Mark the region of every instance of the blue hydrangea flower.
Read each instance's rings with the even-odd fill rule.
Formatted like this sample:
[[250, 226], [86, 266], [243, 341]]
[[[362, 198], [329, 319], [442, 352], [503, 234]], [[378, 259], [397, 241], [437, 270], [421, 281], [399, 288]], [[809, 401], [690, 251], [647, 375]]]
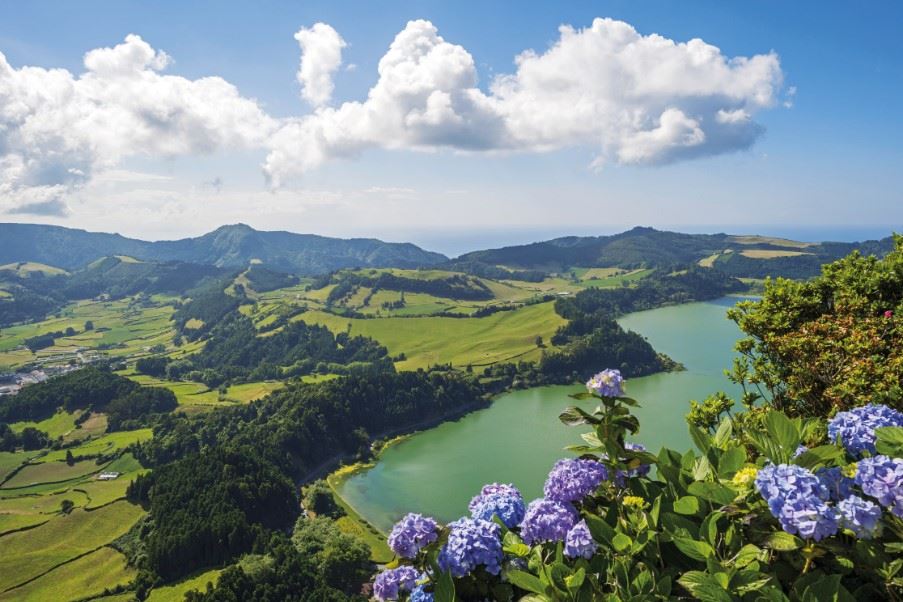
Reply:
[[388, 539], [389, 547], [398, 555], [404, 558], [414, 558], [423, 547], [435, 541], [438, 537], [438, 524], [434, 519], [414, 513], [409, 513], [394, 525]]
[[793, 465], [782, 464], [778, 465], [767, 465], [758, 472], [755, 482], [758, 491], [766, 501], [771, 512], [778, 520], [785, 531], [792, 534], [798, 534], [802, 537], [820, 540], [836, 533], [838, 526], [836, 511], [825, 503], [830, 497], [828, 490], [820, 480], [807, 469]]
[[829, 499], [836, 502], [849, 497], [852, 493], [852, 487], [854, 484], [854, 480], [844, 475], [841, 467], [832, 467], [830, 468], [822, 468], [815, 473], [817, 477], [828, 493]]
[[468, 508], [472, 513], [479, 504], [480, 504], [483, 497], [496, 494], [501, 494], [515, 496], [521, 496], [520, 491], [512, 484], [491, 483], [483, 486], [479, 494], [471, 499]]
[[521, 536], [527, 544], [531, 545], [535, 543], [546, 542], [564, 541], [568, 533], [578, 521], [577, 511], [569, 504], [549, 499], [538, 499], [531, 502], [527, 508], [524, 519], [521, 525]]
[[[624, 470], [617, 470], [614, 479], [615, 484], [621, 488], [626, 487], [628, 478], [630, 478], [646, 476], [650, 471], [650, 465], [646, 464], [642, 464], [637, 467], [626, 471]], [[641, 444], [629, 443], [625, 443], [625, 448], [629, 450], [638, 451], [647, 451], [645, 446]]]
[[829, 500], [829, 494], [822, 482], [810, 471], [802, 467], [785, 464], [774, 465], [770, 464], [758, 471], [755, 482], [758, 491], [767, 502], [773, 515], [777, 516], [788, 497], [796, 495], [804, 497], [813, 497], [822, 500]]
[[420, 573], [415, 568], [408, 566], [402, 566], [397, 568], [384, 571], [376, 576], [374, 583], [374, 595], [379, 601], [397, 600], [399, 596], [400, 592], [410, 591], [414, 589], [416, 582], [420, 577]]
[[813, 496], [792, 495], [787, 498], [777, 517], [784, 531], [793, 534], [797, 534], [801, 537], [818, 541], [835, 534], [839, 528], [837, 511], [822, 500]]
[[499, 526], [492, 522], [480, 519], [462, 518], [449, 524], [450, 532], [447, 542], [440, 552], [438, 560], [440, 568], [444, 571], [450, 571], [454, 577], [462, 577], [469, 574], [482, 564], [490, 574], [498, 575], [501, 569], [500, 563], [502, 559], [502, 546], [500, 538], [501, 531]]
[[563, 502], [578, 501], [594, 491], [604, 481], [608, 478], [607, 470], [602, 464], [594, 460], [582, 459], [562, 459], [557, 462], [549, 474], [544, 486], [544, 493], [546, 498]]
[[565, 541], [564, 554], [570, 558], [575, 558], [582, 557], [588, 559], [592, 557], [596, 550], [597, 546], [591, 535], [585, 520], [582, 520], [568, 531]]
[[409, 602], [434, 602], [434, 594], [425, 590], [423, 585], [419, 585], [413, 589], [409, 597]]
[[858, 539], [870, 539], [876, 534], [881, 516], [881, 508], [877, 505], [858, 496], [852, 495], [838, 502], [837, 507], [841, 526], [852, 531]]
[[848, 411], [840, 412], [828, 422], [828, 435], [833, 442], [839, 438], [845, 449], [854, 456], [859, 457], [865, 452], [875, 454], [875, 429], [887, 426], [903, 426], [903, 413], [883, 405], [871, 404]]
[[624, 380], [619, 370], [615, 369], [606, 369], [592, 377], [586, 384], [587, 389], [592, 393], [605, 397], [619, 397], [623, 395], [623, 384]]
[[795, 451], [792, 457], [794, 459], [798, 457], [804, 453], [808, 451], [808, 447], [804, 445], [800, 444]]
[[509, 528], [515, 527], [523, 520], [525, 512], [525, 503], [519, 491], [513, 487], [502, 490], [476, 496], [469, 505], [472, 517], [484, 520], [492, 520], [493, 516], [498, 516], [505, 526]]
[[887, 457], [881, 454], [873, 457], [862, 459], [857, 464], [857, 470], [855, 481], [861, 488], [864, 493], [878, 500], [881, 505], [889, 509], [895, 516], [903, 518], [903, 459]]

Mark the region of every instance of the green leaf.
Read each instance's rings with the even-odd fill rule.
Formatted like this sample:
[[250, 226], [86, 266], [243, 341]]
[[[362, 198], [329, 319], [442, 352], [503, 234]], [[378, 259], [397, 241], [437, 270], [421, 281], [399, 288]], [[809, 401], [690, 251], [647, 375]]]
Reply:
[[573, 593], [577, 591], [584, 583], [586, 571], [582, 568], [578, 568], [573, 574], [566, 577], [565, 582], [568, 590]]
[[751, 563], [761, 558], [762, 550], [753, 544], [745, 544], [733, 559], [734, 565], [738, 568], [743, 568], [747, 566]]
[[735, 473], [746, 463], [747, 457], [745, 448], [738, 446], [733, 447], [729, 447], [721, 456], [719, 460], [718, 467], [719, 477], [724, 478]]
[[704, 481], [712, 477], [714, 472], [712, 466], [707, 457], [703, 456], [697, 458], [692, 468], [692, 476], [695, 481]]
[[623, 533], [617, 532], [613, 538], [611, 543], [616, 552], [622, 552], [627, 549], [632, 545], [632, 541], [630, 537]]
[[781, 412], [773, 410], [768, 413], [765, 420], [766, 428], [769, 435], [780, 447], [785, 455], [780, 460], [786, 460], [790, 458], [800, 444], [801, 440], [799, 429], [794, 422]]
[[593, 514], [588, 514], [585, 518], [588, 527], [594, 540], [598, 542], [610, 545], [615, 535], [615, 530], [601, 518]]
[[694, 444], [702, 453], [706, 453], [709, 449], [711, 445], [709, 435], [693, 424], [689, 424], [689, 432]]
[[710, 482], [694, 482], [689, 485], [688, 489], [689, 493], [706, 500], [723, 506], [732, 503], [737, 496], [737, 492], [726, 486], [718, 483]]
[[681, 585], [690, 592], [693, 597], [704, 602], [731, 602], [731, 596], [725, 591], [714, 577], [701, 571], [687, 571], [677, 580]]
[[510, 569], [505, 574], [510, 583], [518, 587], [527, 591], [539, 594], [545, 594], [546, 590], [539, 578], [527, 572], [515, 569]]
[[597, 424], [600, 420], [578, 407], [574, 406], [570, 406], [563, 411], [559, 416], [560, 421], [569, 426], [573, 426], [583, 424]]
[[700, 508], [699, 500], [694, 496], [690, 495], [679, 498], [675, 501], [673, 505], [674, 512], [685, 515], [694, 515], [698, 513]]
[[782, 531], [771, 533], [764, 543], [765, 547], [767, 547], [777, 551], [790, 551], [799, 549], [803, 547], [804, 541], [793, 535]]
[[798, 465], [805, 468], [812, 469], [819, 465], [823, 465], [840, 458], [844, 457], [844, 451], [839, 447], [835, 445], [823, 445], [808, 450], [793, 460], [794, 464]]
[[876, 439], [876, 449], [878, 453], [893, 457], [903, 457], [903, 427], [880, 427], [875, 429]]
[[719, 425], [712, 442], [717, 448], [723, 448], [731, 438], [733, 431], [733, 425], [732, 420], [728, 417], [724, 417]]
[[454, 581], [450, 572], [448, 571], [439, 572], [438, 578], [435, 582], [434, 591], [434, 602], [455, 602], [455, 588]]
[[714, 555], [714, 549], [708, 543], [687, 537], [677, 536], [672, 536], [672, 540], [676, 547], [685, 555], [695, 560], [704, 561], [708, 558]]

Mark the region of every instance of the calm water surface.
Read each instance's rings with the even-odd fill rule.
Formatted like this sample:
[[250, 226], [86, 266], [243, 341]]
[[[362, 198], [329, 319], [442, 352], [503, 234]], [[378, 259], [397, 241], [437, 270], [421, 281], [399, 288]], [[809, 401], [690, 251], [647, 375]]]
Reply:
[[[387, 450], [375, 467], [348, 478], [339, 489], [343, 498], [376, 527], [387, 532], [395, 521], [406, 512], [418, 511], [448, 522], [466, 513], [467, 503], [483, 484], [494, 481], [513, 482], [529, 500], [540, 495], [546, 472], [557, 459], [568, 456], [563, 446], [581, 442], [579, 435], [586, 427], [565, 427], [556, 418], [563, 408], [572, 403], [567, 394], [583, 390], [578, 386], [549, 386], [504, 394], [488, 408], [421, 433]], [[726, 310], [739, 300], [732, 296], [715, 301], [675, 306], [631, 314], [619, 320], [624, 327], [644, 335], [654, 347], [686, 365], [686, 372], [658, 374], [628, 381], [627, 393], [643, 404], [636, 411], [643, 428], [634, 439], [656, 452], [663, 446], [684, 450], [691, 447], [684, 417], [691, 399], [700, 400], [718, 389], [736, 394], [736, 389], [723, 375], [723, 370], [730, 367], [733, 345], [740, 332], [725, 316]], [[596, 406], [591, 401], [580, 402], [586, 409]]]

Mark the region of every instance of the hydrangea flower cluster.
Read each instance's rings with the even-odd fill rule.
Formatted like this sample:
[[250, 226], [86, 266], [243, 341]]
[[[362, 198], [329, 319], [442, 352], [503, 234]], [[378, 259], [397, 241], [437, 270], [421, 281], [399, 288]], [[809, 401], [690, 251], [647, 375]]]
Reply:
[[873, 457], [863, 459], [858, 462], [855, 480], [865, 494], [874, 498], [883, 506], [889, 509], [895, 516], [903, 518], [903, 459], [878, 455]]
[[412, 590], [409, 598], [409, 602], [434, 602], [434, 594], [426, 591], [423, 585], [419, 585]]
[[815, 473], [817, 477], [826, 491], [829, 499], [836, 502], [844, 499], [853, 494], [852, 488], [854, 484], [854, 480], [848, 477], [843, 474], [843, 469], [839, 467], [832, 467], [830, 468], [822, 468]]
[[522, 496], [519, 491], [511, 485], [503, 485], [493, 484], [483, 488], [480, 495], [474, 497], [468, 506], [474, 519], [490, 520], [497, 515], [504, 525], [509, 528], [516, 527], [523, 520], [525, 513], [525, 504]]
[[608, 479], [608, 473], [604, 465], [594, 460], [582, 459], [564, 459], [557, 461], [544, 484], [544, 494], [547, 499], [562, 502], [571, 502], [579, 500], [593, 492], [604, 481]]
[[462, 518], [449, 524], [450, 534], [438, 557], [439, 566], [444, 571], [450, 571], [454, 577], [462, 577], [471, 573], [482, 564], [488, 573], [496, 575], [500, 572], [503, 553], [500, 537], [500, 527], [494, 523], [483, 519]]
[[888, 426], [903, 426], [903, 413], [883, 405], [871, 404], [848, 411], [840, 412], [828, 422], [828, 435], [833, 442], [839, 438], [845, 449], [854, 456], [861, 457], [864, 452], [876, 454], [875, 444], [876, 438], [875, 429]]
[[415, 568], [408, 566], [402, 566], [397, 568], [384, 571], [377, 576], [374, 583], [374, 595], [379, 601], [397, 600], [401, 592], [411, 591], [415, 588], [416, 582], [420, 578], [420, 574]]
[[409, 513], [394, 525], [388, 539], [389, 547], [399, 556], [405, 558], [414, 558], [423, 547], [435, 541], [438, 536], [438, 524], [434, 519], [415, 513]]
[[826, 503], [829, 498], [828, 491], [816, 476], [804, 468], [793, 465], [782, 464], [767, 466], [760, 470], [755, 481], [757, 489], [766, 501], [772, 514], [776, 517], [785, 531], [818, 541], [834, 534], [839, 528], [836, 510]]
[[[627, 470], [617, 470], [614, 479], [615, 485], [622, 488], [626, 487], [628, 478], [647, 476], [650, 471], [650, 465], [646, 464], [642, 464], [635, 468]], [[647, 451], [645, 446], [641, 444], [629, 443], [625, 443], [624, 447], [629, 450], [636, 451]]]
[[838, 502], [837, 509], [840, 525], [854, 533], [857, 538], [864, 539], [869, 539], [877, 533], [881, 514], [881, 508], [873, 503], [855, 495], [850, 496]]
[[623, 378], [619, 370], [615, 369], [606, 369], [592, 377], [586, 384], [587, 389], [592, 393], [605, 397], [619, 397], [623, 395]]
[[526, 543], [531, 545], [535, 543], [564, 541], [567, 535], [577, 522], [578, 516], [576, 511], [570, 504], [548, 499], [538, 499], [531, 502], [527, 508], [524, 519], [521, 525], [521, 536]]
[[592, 557], [598, 547], [593, 539], [585, 520], [581, 520], [569, 530], [566, 536], [565, 541], [564, 554], [570, 558], [576, 558], [580, 557], [588, 559]]

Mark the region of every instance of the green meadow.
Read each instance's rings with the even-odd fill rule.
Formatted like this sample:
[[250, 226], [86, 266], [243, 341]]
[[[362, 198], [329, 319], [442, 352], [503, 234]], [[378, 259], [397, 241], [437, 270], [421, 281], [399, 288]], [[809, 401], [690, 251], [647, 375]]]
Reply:
[[534, 340], [540, 335], [547, 342], [565, 320], [556, 314], [551, 301], [522, 307], [512, 311], [499, 312], [480, 318], [418, 317], [412, 318], [351, 319], [319, 311], [309, 311], [297, 317], [305, 322], [322, 324], [336, 332], [345, 331], [351, 324], [351, 334], [371, 337], [383, 344], [393, 356], [403, 353], [408, 358], [395, 364], [401, 370], [414, 370], [436, 364], [450, 363], [459, 367], [470, 365], [481, 366], [511, 360], [537, 360], [542, 352]]
[[186, 592], [195, 591], [205, 591], [207, 583], [215, 584], [222, 572], [222, 568], [206, 571], [173, 584], [153, 589], [147, 599], [148, 602], [183, 602]]
[[32, 529], [7, 534], [0, 537], [0, 592], [4, 592], [45, 574], [55, 568], [101, 547], [125, 533], [144, 512], [140, 507], [124, 501], [119, 501], [92, 511], [76, 509], [67, 515], [60, 515]]

